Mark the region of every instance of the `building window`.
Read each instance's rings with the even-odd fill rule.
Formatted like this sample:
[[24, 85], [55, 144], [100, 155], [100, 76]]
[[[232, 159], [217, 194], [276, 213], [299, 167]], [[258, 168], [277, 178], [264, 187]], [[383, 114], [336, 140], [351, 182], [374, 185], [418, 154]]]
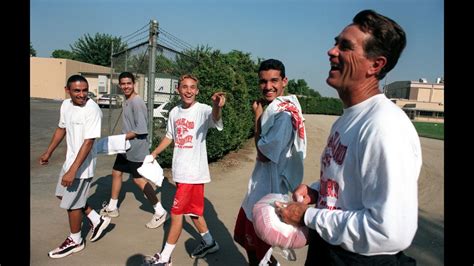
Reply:
[[430, 111], [420, 111], [419, 114], [420, 117], [435, 117], [434, 112]]

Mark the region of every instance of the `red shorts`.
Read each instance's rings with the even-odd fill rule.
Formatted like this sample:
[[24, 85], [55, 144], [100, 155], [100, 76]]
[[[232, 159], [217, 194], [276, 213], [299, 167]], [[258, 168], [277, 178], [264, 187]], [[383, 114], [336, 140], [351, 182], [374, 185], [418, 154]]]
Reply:
[[178, 215], [183, 215], [203, 216], [204, 204], [204, 184], [192, 184], [176, 183], [176, 192], [171, 210], [171, 214]]
[[245, 212], [242, 207], [240, 209], [235, 226], [234, 233], [234, 240], [242, 246], [248, 252], [256, 253], [256, 256], [259, 262], [262, 260], [268, 250], [271, 246], [266, 243], [257, 236], [254, 229], [252, 222], [247, 219]]

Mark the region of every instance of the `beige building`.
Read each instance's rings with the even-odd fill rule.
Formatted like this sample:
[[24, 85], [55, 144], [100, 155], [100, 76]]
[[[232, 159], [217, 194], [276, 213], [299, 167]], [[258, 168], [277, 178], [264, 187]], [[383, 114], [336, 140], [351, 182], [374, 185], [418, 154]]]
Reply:
[[89, 90], [98, 96], [109, 91], [109, 87], [110, 68], [102, 66], [66, 59], [52, 58], [30, 57], [30, 97], [34, 97], [61, 100], [67, 98], [64, 88], [69, 77], [74, 74], [79, 74], [83, 76], [88, 80], [89, 86]]
[[384, 88], [385, 95], [406, 112], [410, 119], [415, 121], [432, 122], [444, 122], [444, 81], [439, 77], [435, 83], [428, 83], [425, 78], [418, 81], [397, 81], [387, 85]]

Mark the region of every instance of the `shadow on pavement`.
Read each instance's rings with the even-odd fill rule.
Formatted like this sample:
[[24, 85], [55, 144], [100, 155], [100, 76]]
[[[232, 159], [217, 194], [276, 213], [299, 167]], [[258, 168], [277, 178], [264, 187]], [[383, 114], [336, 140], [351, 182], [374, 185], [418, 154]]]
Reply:
[[[233, 228], [228, 229], [222, 221], [220, 221], [217, 213], [212, 203], [205, 197], [204, 216], [209, 229], [213, 237], [219, 244], [220, 250], [201, 259], [206, 261], [208, 265], [247, 265], [246, 258], [240, 253], [232, 237]], [[101, 209], [104, 201], [108, 202], [110, 198], [112, 179], [111, 174], [97, 178], [91, 185], [91, 190], [95, 185], [95, 191], [88, 199], [88, 204], [97, 211]], [[119, 207], [128, 192], [133, 193], [134, 198], [141, 203], [140, 209], [152, 213], [154, 212], [153, 208], [146, 198], [143, 193], [134, 183], [131, 177], [123, 181], [118, 202]], [[179, 239], [177, 245], [181, 245], [184, 243], [185, 249], [189, 257], [194, 248], [201, 242], [201, 237], [188, 216], [183, 222], [183, 230], [193, 237], [185, 240], [186, 235], [182, 234]], [[176, 186], [165, 177], [161, 187], [156, 188], [157, 195], [163, 206], [168, 212], [171, 208], [176, 190]], [[142, 265], [144, 255], [139, 253], [129, 256], [125, 265]], [[166, 241], [171, 223], [169, 218], [163, 226], [164, 233], [160, 250], [154, 252], [160, 252]], [[86, 217], [84, 222], [83, 235], [87, 235], [90, 229]], [[112, 223], [106, 230], [104, 235], [113, 230], [116, 225]], [[198, 259], [194, 259], [194, 265], [198, 265]]]
[[[208, 265], [213, 265], [217, 266], [224, 265], [246, 265], [247, 263], [246, 259], [239, 251], [230, 232], [233, 232], [233, 228], [230, 229], [226, 228], [225, 224], [219, 220], [218, 215], [212, 203], [205, 197], [204, 208], [204, 216], [210, 232], [214, 239], [218, 242], [220, 249], [215, 253], [206, 255], [206, 257], [200, 259], [206, 261]], [[179, 239], [177, 245], [182, 245], [183, 242], [188, 255], [188, 257], [201, 241], [201, 236], [193, 224], [189, 217], [185, 217], [183, 224], [183, 230], [192, 236], [192, 238], [184, 239], [185, 235], [182, 234]], [[165, 209], [170, 210], [172, 205], [176, 189], [175, 185], [169, 182], [167, 178], [165, 178], [161, 188], [161, 200]], [[164, 233], [160, 250], [155, 251], [160, 252], [166, 241], [171, 223], [169, 219], [164, 225]], [[194, 265], [197, 265], [199, 259], [195, 259]]]
[[[91, 190], [96, 185], [95, 191], [88, 199], [88, 204], [94, 209], [99, 212], [104, 202], [109, 203], [111, 193], [112, 175], [107, 175], [97, 178], [91, 185]], [[154, 209], [146, 198], [143, 193], [133, 181], [130, 176], [126, 181], [122, 181], [122, 185], [121, 190], [119, 194], [118, 202], [117, 206], [120, 208], [121, 203], [125, 198], [127, 193], [131, 192], [136, 200], [141, 203], [140, 209], [141, 209], [152, 214], [154, 213]], [[130, 174], [124, 173], [124, 176], [128, 176]]]
[[406, 254], [417, 259], [417, 264], [422, 265], [444, 265], [444, 222], [427, 218], [427, 214], [423, 211], [419, 209], [418, 224], [418, 228], [414, 239]]
[[143, 263], [143, 258], [145, 255], [138, 253], [133, 255], [128, 258], [125, 265], [128, 266], [133, 266], [142, 265]]

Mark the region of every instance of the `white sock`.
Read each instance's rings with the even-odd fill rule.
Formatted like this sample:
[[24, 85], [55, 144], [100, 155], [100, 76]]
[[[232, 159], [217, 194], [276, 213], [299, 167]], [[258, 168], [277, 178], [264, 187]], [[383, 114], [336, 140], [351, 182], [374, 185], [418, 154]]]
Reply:
[[100, 215], [94, 210], [93, 210], [86, 216], [90, 219], [94, 226], [97, 225], [100, 221]]
[[158, 202], [157, 204], [153, 206], [155, 211], [155, 214], [162, 215], [166, 212], [161, 203], [162, 202]]
[[117, 207], [118, 199], [113, 199], [111, 198], [107, 206], [107, 210], [111, 211], [117, 209]]
[[173, 251], [176, 245], [177, 244], [170, 244], [166, 242], [165, 246], [162, 251], [160, 255], [161, 255], [159, 262], [167, 263], [170, 259], [171, 254]]
[[77, 244], [80, 244], [82, 242], [81, 231], [80, 231], [76, 233], [70, 233], [70, 236], [73, 241]]
[[259, 266], [262, 265], [269, 265], [271, 261], [271, 258], [273, 250], [272, 247], [270, 247], [262, 259], [259, 263]]
[[203, 239], [207, 245], [211, 245], [213, 243], [213, 239], [211, 233], [210, 235], [209, 229], [207, 232], [203, 233], [201, 233], [201, 235]]

